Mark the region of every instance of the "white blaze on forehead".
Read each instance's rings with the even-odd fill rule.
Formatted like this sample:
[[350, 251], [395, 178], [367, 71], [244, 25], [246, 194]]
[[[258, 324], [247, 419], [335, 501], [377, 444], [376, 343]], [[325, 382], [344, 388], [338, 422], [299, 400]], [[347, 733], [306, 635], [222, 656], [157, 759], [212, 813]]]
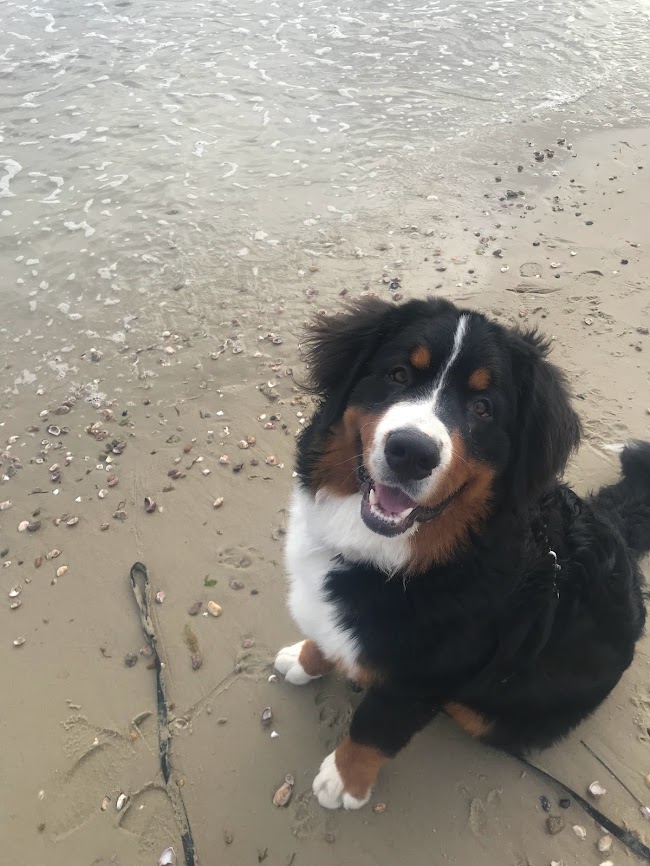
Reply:
[[392, 432], [409, 427], [414, 427], [435, 441], [440, 451], [440, 463], [426, 482], [421, 482], [426, 486], [435, 486], [439, 477], [452, 461], [452, 442], [448, 429], [438, 416], [437, 411], [441, 394], [449, 379], [450, 373], [461, 352], [468, 326], [468, 316], [464, 315], [458, 320], [451, 351], [434, 383], [432, 391], [425, 397], [418, 400], [404, 401], [395, 404], [386, 412], [377, 426], [368, 466], [371, 475], [377, 481], [381, 481], [385, 469], [384, 446], [387, 436]]

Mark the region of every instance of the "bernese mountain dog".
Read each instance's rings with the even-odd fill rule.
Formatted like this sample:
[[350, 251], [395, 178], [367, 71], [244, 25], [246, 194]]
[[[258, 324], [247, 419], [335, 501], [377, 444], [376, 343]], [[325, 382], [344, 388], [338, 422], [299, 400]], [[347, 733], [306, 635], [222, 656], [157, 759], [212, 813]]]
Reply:
[[551, 745], [586, 718], [605, 699], [630, 664], [645, 621], [644, 582], [638, 559], [650, 549], [650, 443], [635, 442], [619, 447], [623, 475], [617, 483], [583, 499], [558, 480], [580, 439], [580, 420], [570, 404], [564, 375], [546, 359], [550, 344], [535, 331], [519, 332], [441, 299], [412, 300], [399, 306], [369, 297], [337, 315], [319, 315], [304, 339], [310, 386], [318, 396], [318, 408], [298, 440], [296, 478], [286, 544], [290, 612], [306, 639], [279, 651], [274, 666], [291, 684], [305, 684], [337, 667], [365, 689], [346, 738], [322, 763], [312, 787], [322, 807], [356, 809], [366, 804], [380, 768], [441, 710], [473, 736], [518, 755]]

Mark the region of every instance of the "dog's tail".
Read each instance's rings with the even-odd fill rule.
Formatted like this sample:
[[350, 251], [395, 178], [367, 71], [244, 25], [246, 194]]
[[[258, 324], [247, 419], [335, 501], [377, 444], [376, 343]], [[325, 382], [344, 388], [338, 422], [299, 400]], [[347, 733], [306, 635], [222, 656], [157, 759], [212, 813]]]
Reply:
[[650, 442], [640, 441], [632, 441], [624, 444], [605, 446], [610, 450], [620, 454], [622, 477], [617, 483], [603, 488], [592, 498], [593, 504], [604, 510], [616, 525], [630, 547], [639, 557], [650, 552]]

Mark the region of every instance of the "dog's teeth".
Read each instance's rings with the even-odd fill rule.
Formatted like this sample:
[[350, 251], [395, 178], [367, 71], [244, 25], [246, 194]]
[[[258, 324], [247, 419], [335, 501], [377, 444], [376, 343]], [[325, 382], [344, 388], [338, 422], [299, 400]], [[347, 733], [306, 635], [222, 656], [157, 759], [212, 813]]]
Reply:
[[411, 514], [414, 509], [413, 507], [409, 507], [411, 508], [407, 508], [400, 512], [398, 516], [400, 520], [404, 520]]
[[377, 501], [376, 494], [374, 488], [370, 488], [368, 500], [371, 506], [375, 506], [377, 505]]

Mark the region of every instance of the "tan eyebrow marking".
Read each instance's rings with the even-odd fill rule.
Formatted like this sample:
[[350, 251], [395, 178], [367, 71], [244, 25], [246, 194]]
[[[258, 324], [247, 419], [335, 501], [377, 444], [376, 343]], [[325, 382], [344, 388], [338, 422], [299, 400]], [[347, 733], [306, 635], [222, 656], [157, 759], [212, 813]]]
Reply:
[[431, 352], [426, 346], [419, 346], [410, 354], [410, 363], [416, 368], [422, 370], [426, 369], [431, 364]]
[[491, 374], [486, 368], [479, 368], [473, 372], [469, 378], [468, 383], [469, 387], [473, 390], [477, 390], [478, 391], [487, 389], [491, 382]]

